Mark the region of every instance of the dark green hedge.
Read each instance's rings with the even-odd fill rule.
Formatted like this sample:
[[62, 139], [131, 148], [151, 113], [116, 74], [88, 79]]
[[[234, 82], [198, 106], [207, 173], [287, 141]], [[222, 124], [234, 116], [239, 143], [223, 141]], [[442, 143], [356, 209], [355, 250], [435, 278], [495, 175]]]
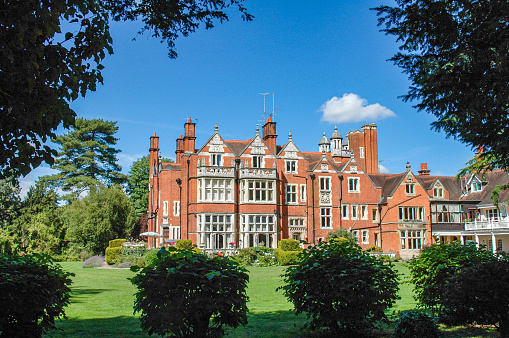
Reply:
[[283, 250], [279, 248], [274, 250], [274, 254], [280, 266], [281, 265], [291, 265], [296, 264], [300, 261], [299, 260], [298, 256], [300, 252], [301, 254], [301, 250], [297, 251], [283, 251]]
[[292, 239], [283, 239], [278, 242], [278, 248], [279, 248], [283, 251], [299, 251], [301, 250], [300, 246], [300, 242], [296, 240]]

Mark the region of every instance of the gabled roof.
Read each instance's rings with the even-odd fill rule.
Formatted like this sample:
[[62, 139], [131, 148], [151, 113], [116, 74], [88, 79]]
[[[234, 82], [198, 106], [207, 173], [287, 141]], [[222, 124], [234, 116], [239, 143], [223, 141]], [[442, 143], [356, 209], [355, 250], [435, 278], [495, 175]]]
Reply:
[[225, 143], [235, 156], [240, 156], [248, 146], [250, 144], [251, 140], [243, 141], [245, 140], [224, 140]]
[[[470, 193], [466, 195], [461, 197], [461, 200], [475, 200], [480, 201], [478, 205], [481, 206], [486, 206], [493, 205], [493, 200], [492, 202], [491, 195], [494, 188], [501, 185], [509, 184], [509, 177], [508, 172], [501, 170], [494, 170], [496, 171], [486, 172], [483, 178], [481, 175], [477, 175], [480, 180], [484, 182], [483, 187], [482, 191]], [[499, 192], [499, 201], [504, 202], [509, 200], [509, 189]], [[485, 186], [484, 184], [484, 183], [488, 182]]]
[[[322, 162], [323, 157], [323, 153], [317, 152], [301, 152], [302, 155], [309, 161], [309, 165], [310, 171], [314, 171], [318, 165]], [[336, 163], [334, 162], [330, 153], [325, 153], [325, 158], [335, 171], [339, 172], [343, 169], [346, 164], [340, 163]]]
[[[461, 196], [461, 186], [460, 182], [456, 177], [450, 176], [424, 176], [418, 175], [414, 176], [421, 185], [427, 191], [432, 189], [436, 182], [440, 182], [443, 186], [449, 193], [449, 200], [459, 200]], [[430, 197], [434, 197], [431, 194]]]
[[397, 188], [408, 174], [407, 172], [400, 174], [374, 174], [368, 175], [375, 185], [377, 187], [382, 188], [382, 198], [381, 203], [384, 204], [387, 202], [387, 198], [393, 195]]

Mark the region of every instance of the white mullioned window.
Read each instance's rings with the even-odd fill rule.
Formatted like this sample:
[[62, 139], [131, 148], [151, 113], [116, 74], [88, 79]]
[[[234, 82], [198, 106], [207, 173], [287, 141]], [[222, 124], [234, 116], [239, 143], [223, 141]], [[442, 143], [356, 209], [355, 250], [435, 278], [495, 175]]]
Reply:
[[360, 192], [360, 180], [358, 177], [354, 177], [352, 178], [348, 178], [348, 192]]
[[228, 248], [230, 242], [233, 242], [234, 238], [234, 224], [233, 226], [234, 218], [232, 214], [198, 214], [198, 228], [201, 233], [201, 242], [205, 245], [205, 249], [224, 249]]
[[413, 184], [406, 184], [406, 194], [411, 195], [415, 194], [415, 185]]
[[321, 219], [321, 227], [324, 228], [332, 228], [332, 221], [331, 208], [322, 208], [320, 209]]
[[276, 246], [276, 229], [275, 216], [270, 214], [254, 214], [250, 215], [241, 215], [242, 229], [242, 233], [241, 235], [243, 240], [242, 247], [249, 247], [264, 246], [272, 248]]
[[253, 156], [252, 160], [253, 168], [263, 168], [263, 156]]
[[323, 191], [330, 191], [331, 189], [331, 178], [329, 177], [320, 177], [320, 190]]
[[243, 201], [248, 202], [267, 202], [271, 203], [275, 202], [275, 182], [271, 180], [245, 180], [243, 183], [243, 192], [244, 196]]
[[222, 166], [222, 155], [220, 154], [211, 154], [211, 166]]
[[419, 250], [422, 248], [423, 240], [423, 231], [421, 230], [402, 230], [400, 235], [401, 239], [401, 249], [404, 250]]
[[198, 196], [198, 200], [201, 202], [234, 202], [233, 189], [233, 179], [213, 178], [203, 178], [198, 181], [198, 189], [199, 187]]
[[287, 184], [286, 187], [286, 203], [289, 204], [297, 204], [297, 197], [298, 191], [297, 193], [298, 185], [296, 184]]
[[410, 221], [422, 221], [424, 218], [424, 207], [399, 207], [399, 220]]
[[285, 169], [286, 167], [285, 173], [296, 174], [297, 174], [297, 160], [286, 160], [285, 163]]

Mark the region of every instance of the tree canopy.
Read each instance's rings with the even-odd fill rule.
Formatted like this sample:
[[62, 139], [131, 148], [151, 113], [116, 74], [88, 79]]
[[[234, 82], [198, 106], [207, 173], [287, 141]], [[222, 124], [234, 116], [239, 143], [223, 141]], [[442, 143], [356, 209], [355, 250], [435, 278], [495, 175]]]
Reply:
[[473, 147], [483, 147], [484, 155], [490, 157], [490, 168], [509, 168], [509, 2], [496, 0], [460, 0], [456, 1], [442, 0], [433, 1], [417, 0], [396, 0], [397, 7], [383, 6], [375, 8], [379, 17], [379, 25], [384, 26], [383, 32], [397, 37], [401, 50], [390, 59], [407, 74], [412, 83], [407, 94], [403, 96], [403, 100], [416, 100], [418, 109], [435, 115], [437, 119], [431, 126], [436, 130], [445, 132], [448, 137], [453, 137]]
[[98, 83], [103, 83], [102, 62], [106, 55], [113, 53], [109, 24], [111, 20], [118, 21], [135, 21], [143, 23], [139, 34], [147, 32], [154, 37], [167, 42], [170, 57], [176, 58], [175, 41], [179, 36], [187, 36], [204, 24], [207, 29], [212, 28], [215, 22], [228, 20], [226, 9], [231, 6], [236, 6], [245, 20], [250, 21], [252, 17], [242, 5], [244, 0], [136, 0], [5, 0], [0, 3], [0, 178], [25, 175], [44, 162], [52, 165], [57, 152], [45, 143], [55, 136], [56, 128], [62, 124], [66, 128], [74, 125], [76, 114], [68, 104], [89, 91], [95, 91]]
[[[146, 155], [133, 162], [133, 163], [129, 172], [127, 190], [129, 196], [137, 215], [139, 216], [147, 213], [148, 208], [149, 188], [150, 155]], [[170, 159], [161, 159], [161, 162], [167, 162], [171, 163], [174, 161]]]
[[113, 136], [118, 130], [116, 122], [106, 121], [99, 119], [90, 120], [79, 118], [76, 122], [75, 126], [67, 133], [53, 139], [53, 142], [60, 145], [61, 149], [55, 162], [52, 168], [57, 169], [60, 173], [42, 178], [44, 181], [49, 182], [54, 186], [59, 187], [65, 192], [79, 193], [84, 190], [100, 183], [104, 184], [108, 186], [114, 184], [124, 184], [127, 180], [127, 176], [121, 173], [121, 166], [117, 164], [117, 155], [121, 150], [114, 148], [118, 139]]

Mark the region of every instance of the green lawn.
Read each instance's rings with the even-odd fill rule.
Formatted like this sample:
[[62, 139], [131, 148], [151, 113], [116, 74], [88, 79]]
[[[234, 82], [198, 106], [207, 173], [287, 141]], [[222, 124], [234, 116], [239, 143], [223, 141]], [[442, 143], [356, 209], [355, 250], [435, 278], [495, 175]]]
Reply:
[[[53, 331], [45, 337], [147, 337], [140, 328], [138, 317], [133, 315], [133, 305], [135, 289], [127, 278], [131, 277], [135, 274], [128, 270], [112, 269], [81, 269], [81, 262], [60, 263], [65, 269], [76, 274], [73, 279], [71, 305], [65, 309], [68, 319], [60, 321], [56, 325], [64, 331]], [[300, 330], [305, 321], [305, 316], [296, 316], [292, 310], [292, 306], [284, 297], [281, 291], [274, 291], [281, 283], [280, 275], [284, 272], [285, 267], [249, 267], [250, 280], [248, 288], [249, 304], [248, 325], [227, 331], [227, 337], [312, 337], [316, 335]], [[400, 299], [391, 311], [401, 311], [415, 308], [415, 302], [412, 296], [412, 287], [406, 280], [408, 276], [408, 269], [404, 263], [397, 263], [396, 267], [401, 274]], [[459, 328], [448, 329], [444, 333], [446, 337], [496, 337], [496, 334], [481, 329]]]

